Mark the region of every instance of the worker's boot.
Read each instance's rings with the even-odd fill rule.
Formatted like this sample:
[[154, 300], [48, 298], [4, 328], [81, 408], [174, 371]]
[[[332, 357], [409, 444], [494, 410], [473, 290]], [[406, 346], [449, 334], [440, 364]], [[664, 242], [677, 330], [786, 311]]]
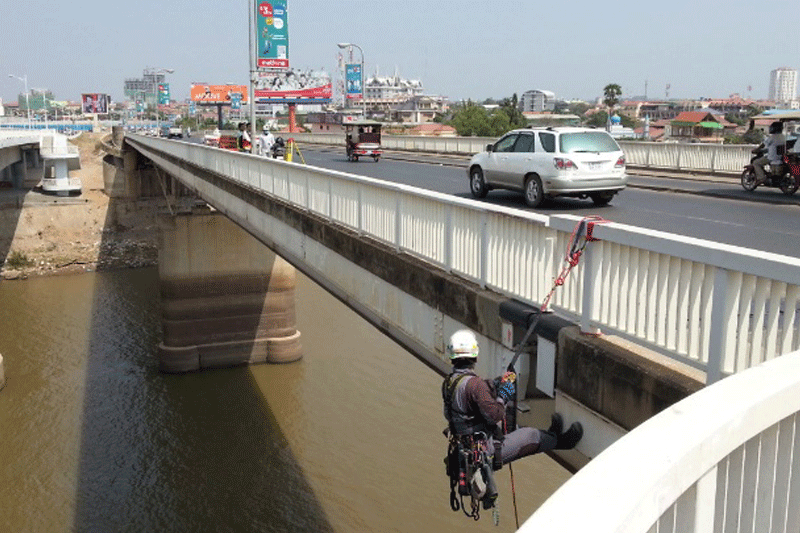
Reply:
[[555, 449], [564, 450], [573, 449], [581, 439], [583, 435], [583, 430], [582, 425], [578, 422], [574, 422], [567, 431], [558, 435]]
[[563, 432], [563, 419], [559, 413], [553, 413], [551, 420], [551, 424], [547, 431], [557, 436]]

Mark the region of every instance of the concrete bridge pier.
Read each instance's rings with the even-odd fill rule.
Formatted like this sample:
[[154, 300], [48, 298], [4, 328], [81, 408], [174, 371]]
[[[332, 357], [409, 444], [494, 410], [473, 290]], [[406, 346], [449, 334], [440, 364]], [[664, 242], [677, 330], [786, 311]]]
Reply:
[[221, 214], [205, 209], [199, 209], [192, 213], [160, 217], [159, 265], [163, 339], [158, 349], [160, 367], [163, 372], [177, 373], [245, 364], [291, 362], [302, 358], [300, 335], [295, 326], [295, 268]]

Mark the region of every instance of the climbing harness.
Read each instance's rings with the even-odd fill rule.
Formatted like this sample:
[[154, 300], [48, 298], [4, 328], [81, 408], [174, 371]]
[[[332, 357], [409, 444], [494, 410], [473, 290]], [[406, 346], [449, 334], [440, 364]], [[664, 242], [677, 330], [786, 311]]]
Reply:
[[[498, 449], [491, 453], [487, 441], [492, 437], [481, 432], [470, 435], [459, 436], [450, 434], [447, 457], [445, 458], [446, 472], [450, 480], [450, 508], [455, 512], [462, 510], [465, 515], [472, 518], [477, 522], [480, 518], [481, 507], [485, 510], [491, 509], [496, 523], [499, 519], [499, 513], [497, 509], [497, 501], [498, 493], [493, 474], [495, 463], [495, 458], [499, 453]], [[470, 497], [469, 504], [463, 500], [466, 496]]]

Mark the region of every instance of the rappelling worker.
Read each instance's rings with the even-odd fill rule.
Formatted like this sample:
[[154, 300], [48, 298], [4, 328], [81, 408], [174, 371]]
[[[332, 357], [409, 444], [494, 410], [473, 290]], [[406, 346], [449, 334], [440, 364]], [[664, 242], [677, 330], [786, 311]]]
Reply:
[[[515, 374], [510, 371], [493, 380], [483, 380], [474, 372], [479, 350], [476, 335], [470, 330], [459, 330], [452, 335], [447, 346], [447, 354], [453, 366], [453, 372], [443, 381], [442, 390], [445, 417], [449, 425], [448, 430], [451, 442], [448, 458], [458, 445], [462, 448], [471, 447], [470, 456], [484, 454], [491, 461], [492, 469], [475, 466], [465, 472], [461, 484], [474, 484], [470, 478], [480, 471], [478, 493], [485, 509], [490, 507], [497, 494], [489, 472], [519, 458], [555, 449], [565, 450], [574, 448], [584, 433], [579, 422], [573, 423], [567, 431], [563, 431], [563, 421], [560, 415], [554, 414], [550, 428], [543, 430], [530, 427], [508, 428], [509, 432], [504, 434], [505, 406], [516, 397]], [[454, 460], [450, 459], [448, 471], [451, 477], [451, 491], [454, 476], [458, 475]], [[471, 493], [475, 499], [476, 488], [464, 489], [459, 485], [459, 493], [463, 496]], [[451, 506], [455, 507], [451, 493]]]

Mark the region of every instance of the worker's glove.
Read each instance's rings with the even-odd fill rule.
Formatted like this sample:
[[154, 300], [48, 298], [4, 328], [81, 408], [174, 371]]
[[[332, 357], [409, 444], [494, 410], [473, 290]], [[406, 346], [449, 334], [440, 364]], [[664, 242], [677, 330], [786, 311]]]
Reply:
[[516, 395], [515, 384], [513, 381], [501, 381], [497, 389], [497, 396], [507, 403], [513, 399], [514, 399]]

